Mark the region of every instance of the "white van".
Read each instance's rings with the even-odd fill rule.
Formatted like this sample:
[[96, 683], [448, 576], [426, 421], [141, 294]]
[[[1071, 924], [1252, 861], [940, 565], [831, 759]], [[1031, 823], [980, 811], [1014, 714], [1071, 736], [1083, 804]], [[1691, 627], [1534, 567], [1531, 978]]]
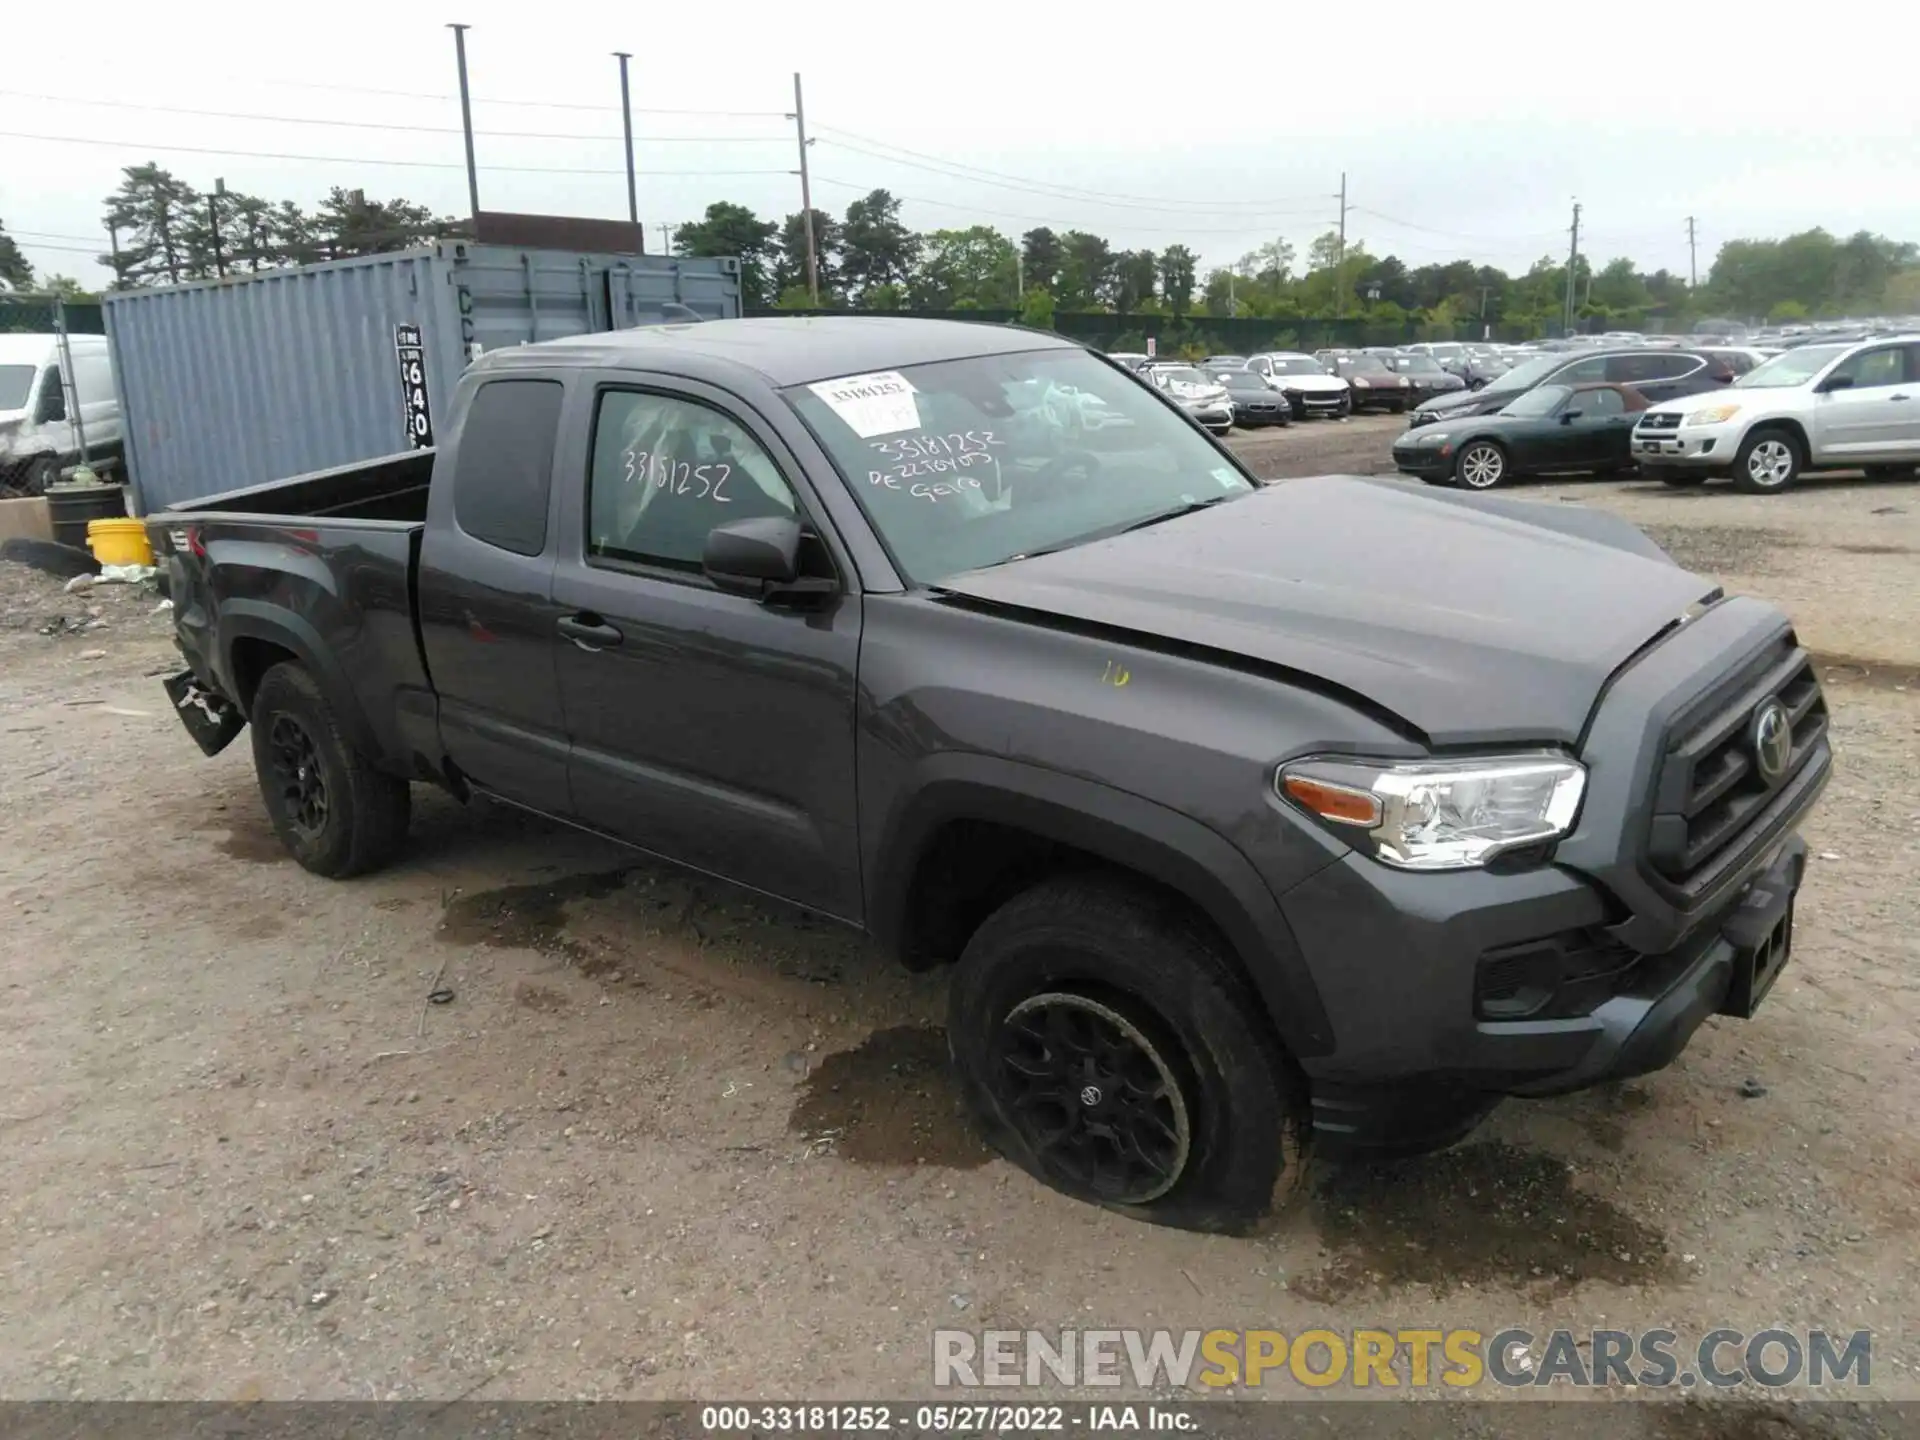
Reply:
[[97, 473], [122, 467], [124, 430], [105, 336], [71, 335], [66, 342], [74, 373], [70, 378], [63, 373], [60, 338], [51, 334], [0, 333], [0, 499], [39, 494], [81, 460], [83, 431], [87, 459]]

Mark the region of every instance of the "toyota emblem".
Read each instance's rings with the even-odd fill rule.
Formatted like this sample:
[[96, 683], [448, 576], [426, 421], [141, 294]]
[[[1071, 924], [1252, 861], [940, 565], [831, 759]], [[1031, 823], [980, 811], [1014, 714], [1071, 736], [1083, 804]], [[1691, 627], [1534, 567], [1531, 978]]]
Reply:
[[1786, 775], [1793, 751], [1793, 736], [1791, 718], [1785, 706], [1777, 699], [1768, 699], [1755, 710], [1751, 730], [1751, 746], [1760, 778], [1769, 786], [1777, 785]]

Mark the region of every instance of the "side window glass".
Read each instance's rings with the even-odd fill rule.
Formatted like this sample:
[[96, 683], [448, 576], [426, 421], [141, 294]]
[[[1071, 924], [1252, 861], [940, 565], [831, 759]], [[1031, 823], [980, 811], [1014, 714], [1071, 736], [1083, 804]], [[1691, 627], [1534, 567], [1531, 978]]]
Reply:
[[709, 532], [720, 525], [743, 519], [794, 516], [798, 511], [793, 495], [768, 454], [744, 427], [719, 411], [690, 400], [630, 391], [609, 391], [601, 397], [596, 424], [589, 487], [587, 555], [698, 572]]
[[1606, 371], [1608, 361], [1604, 358], [1597, 357], [1575, 363], [1550, 377], [1553, 384], [1575, 385], [1597, 381], [1608, 378]]
[[552, 380], [498, 380], [483, 384], [472, 400], [459, 441], [454, 487], [454, 515], [457, 526], [469, 536], [509, 552], [531, 556], [541, 554], [545, 547], [553, 455], [564, 387]]
[[35, 417], [36, 423], [48, 423], [67, 420], [68, 416], [64, 378], [61, 369], [56, 365], [47, 367], [42, 373]]
[[1589, 392], [1578, 398], [1579, 405], [1587, 414], [1595, 416], [1620, 414], [1624, 412], [1624, 405], [1620, 393], [1612, 389], [1599, 389]]
[[1906, 374], [1903, 347], [1885, 347], [1859, 353], [1837, 367], [1834, 374], [1852, 376], [1854, 389], [1858, 389], [1902, 383]]

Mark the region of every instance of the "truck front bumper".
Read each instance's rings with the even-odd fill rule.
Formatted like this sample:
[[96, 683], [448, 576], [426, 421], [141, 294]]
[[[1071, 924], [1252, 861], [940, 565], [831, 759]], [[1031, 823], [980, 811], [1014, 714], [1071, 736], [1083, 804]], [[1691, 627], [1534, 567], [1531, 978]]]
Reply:
[[1502, 1096], [1547, 1096], [1647, 1073], [1669, 1064], [1711, 1014], [1748, 1016], [1771, 987], [1791, 949], [1793, 901], [1804, 874], [1807, 848], [1797, 829], [1825, 786], [1833, 759], [1823, 731], [1815, 733], [1804, 763], [1776, 788], [1698, 881], [1670, 883], [1649, 863], [1650, 804], [1675, 732], [1703, 710], [1724, 711], [1729, 694], [1749, 695], [1756, 662], [1770, 668], [1791, 638], [1779, 613], [1753, 600], [1716, 605], [1618, 675], [1591, 722], [1583, 755], [1590, 786], [1575, 828], [1545, 863], [1513, 871], [1408, 872], [1353, 852], [1284, 893], [1281, 906], [1318, 990], [1335, 1042], [1326, 1053], [1300, 1059], [1312, 1087], [1316, 1138], [1333, 1154], [1410, 1154], [1464, 1135]]

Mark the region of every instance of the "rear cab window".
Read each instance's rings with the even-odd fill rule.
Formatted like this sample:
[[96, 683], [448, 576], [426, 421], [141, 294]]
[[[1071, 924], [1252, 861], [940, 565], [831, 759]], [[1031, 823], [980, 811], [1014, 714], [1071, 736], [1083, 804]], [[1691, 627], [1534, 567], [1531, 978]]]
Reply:
[[545, 550], [554, 453], [564, 389], [559, 381], [540, 379], [501, 379], [482, 384], [471, 401], [459, 440], [453, 486], [455, 523], [462, 533], [497, 548], [525, 556], [537, 556]]

